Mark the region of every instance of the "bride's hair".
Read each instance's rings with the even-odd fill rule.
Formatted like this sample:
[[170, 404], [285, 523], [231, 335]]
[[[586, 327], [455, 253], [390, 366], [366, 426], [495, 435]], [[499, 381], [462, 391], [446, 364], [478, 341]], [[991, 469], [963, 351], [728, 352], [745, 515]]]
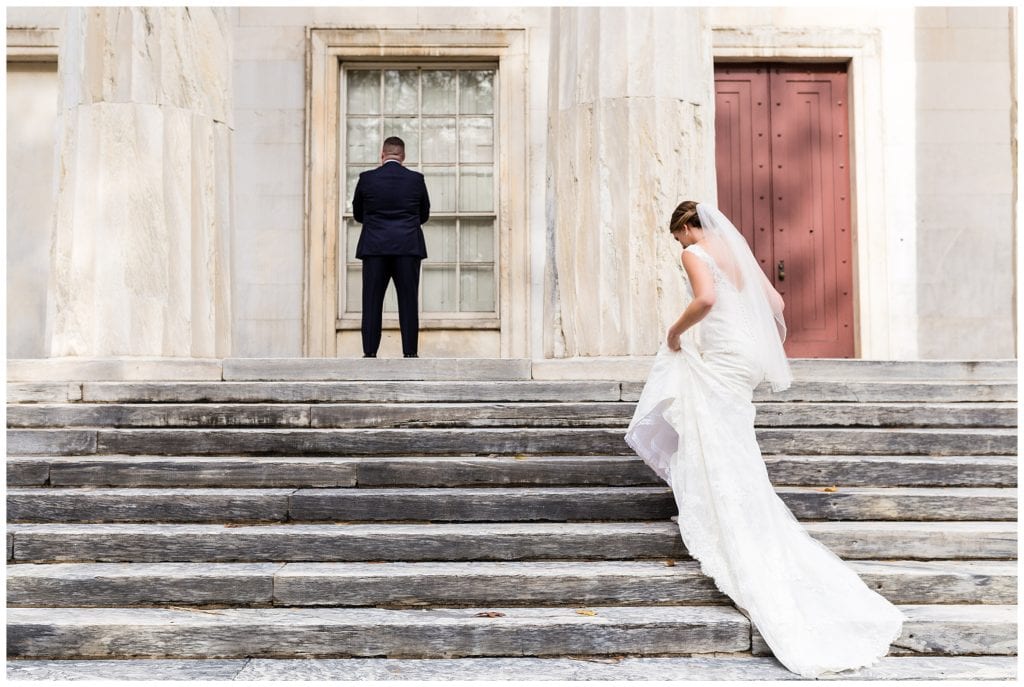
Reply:
[[700, 219], [697, 210], [697, 202], [688, 200], [679, 204], [674, 211], [671, 217], [669, 227], [669, 232], [672, 233], [683, 230], [684, 226], [688, 225], [698, 228], [702, 228]]

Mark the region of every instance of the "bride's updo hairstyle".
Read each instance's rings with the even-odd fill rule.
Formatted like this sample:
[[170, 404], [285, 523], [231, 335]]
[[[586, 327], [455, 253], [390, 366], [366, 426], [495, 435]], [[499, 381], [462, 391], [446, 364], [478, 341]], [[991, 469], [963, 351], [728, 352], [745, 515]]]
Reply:
[[688, 200], [680, 203], [674, 211], [670, 219], [669, 230], [671, 234], [682, 230], [687, 225], [698, 228], [702, 228], [700, 219], [697, 210], [697, 202]]

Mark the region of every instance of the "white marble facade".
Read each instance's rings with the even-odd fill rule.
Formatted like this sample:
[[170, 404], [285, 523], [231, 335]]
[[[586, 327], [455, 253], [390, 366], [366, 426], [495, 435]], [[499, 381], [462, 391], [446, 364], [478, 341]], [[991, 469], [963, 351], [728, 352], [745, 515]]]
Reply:
[[[9, 123], [51, 130], [61, 155], [52, 155], [49, 181], [43, 164], [33, 193], [52, 202], [52, 211], [9, 203], [8, 225], [9, 357], [88, 356], [307, 356], [309, 247], [310, 177], [310, 104], [322, 87], [306, 74], [310, 31], [342, 26], [367, 36], [394, 27], [416, 29], [418, 37], [465, 29], [522, 35], [521, 56], [492, 51], [500, 85], [517, 92], [504, 100], [497, 127], [517, 136], [497, 143], [498, 245], [502, 250], [502, 337], [493, 329], [424, 329], [421, 354], [546, 358], [649, 355], [681, 293], [665, 219], [683, 197], [714, 198], [713, 64], [716, 59], [850, 60], [851, 71], [858, 351], [866, 359], [1005, 358], [1016, 355], [1013, 113], [1017, 105], [1012, 8], [648, 8], [236, 7], [232, 8], [8, 8]], [[356, 355], [358, 331], [338, 331], [328, 312], [322, 319], [328, 355]], [[365, 58], [401, 60], [428, 50], [376, 53], [382, 40], [365, 38]], [[453, 44], [430, 48], [432, 59], [471, 60], [472, 49]], [[8, 160], [35, 159], [26, 138], [8, 141]], [[45, 115], [28, 103], [48, 89], [61, 105]], [[386, 331], [381, 355], [397, 352], [397, 331]], [[58, 80], [50, 67], [26, 66], [55, 60], [64, 55]], [[52, 75], [49, 83], [23, 83], [35, 72]]]

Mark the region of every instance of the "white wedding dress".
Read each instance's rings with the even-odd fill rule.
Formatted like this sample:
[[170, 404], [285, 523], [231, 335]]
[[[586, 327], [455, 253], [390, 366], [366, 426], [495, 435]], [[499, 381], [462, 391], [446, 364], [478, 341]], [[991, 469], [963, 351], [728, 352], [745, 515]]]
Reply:
[[887, 654], [890, 644], [900, 636], [904, 617], [896, 607], [865, 584], [855, 571], [823, 544], [812, 538], [774, 491], [755, 437], [752, 392], [764, 376], [751, 349], [747, 315], [734, 285], [699, 244], [685, 248], [702, 258], [713, 274], [716, 300], [706, 317], [682, 336], [682, 350], [674, 353], [662, 342], [626, 435], [626, 441], [651, 468], [671, 486], [679, 509], [678, 524], [684, 544], [702, 568], [758, 629], [777, 659], [788, 669], [805, 677], [868, 666]]

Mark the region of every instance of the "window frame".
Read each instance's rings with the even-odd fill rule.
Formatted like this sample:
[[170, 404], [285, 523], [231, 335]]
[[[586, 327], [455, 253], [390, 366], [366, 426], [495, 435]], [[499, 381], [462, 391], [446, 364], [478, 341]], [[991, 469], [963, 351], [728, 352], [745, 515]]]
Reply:
[[[350, 269], [360, 263], [349, 252], [349, 231], [359, 231], [360, 225], [355, 222], [348, 207], [351, 200], [347, 186], [349, 168], [357, 165], [348, 163], [347, 154], [348, 113], [345, 109], [349, 71], [426, 70], [494, 70], [494, 98], [491, 117], [493, 123], [492, 190], [492, 210], [488, 212], [460, 211], [458, 207], [460, 170], [462, 163], [456, 151], [455, 209], [450, 211], [431, 210], [431, 221], [439, 220], [450, 221], [455, 224], [456, 261], [442, 263], [433, 261], [430, 257], [422, 263], [418, 300], [420, 329], [500, 329], [500, 267], [501, 260], [499, 222], [500, 195], [499, 170], [501, 131], [500, 111], [501, 81], [500, 63], [496, 60], [458, 61], [436, 58], [408, 60], [342, 60], [339, 66], [338, 79], [337, 155], [341, 193], [338, 205], [336, 244], [339, 248], [336, 277], [337, 299], [336, 327], [340, 330], [360, 329], [362, 312], [347, 310], [347, 282]], [[424, 274], [427, 270], [448, 265], [455, 266], [455, 304], [461, 307], [461, 266], [490, 266], [494, 287], [494, 305], [491, 311], [425, 311], [423, 305]], [[461, 261], [461, 220], [483, 219], [492, 221], [492, 259], [488, 261]], [[398, 311], [389, 309], [387, 300], [381, 323], [384, 329], [399, 329]], [[417, 162], [408, 167], [423, 172], [422, 136], [418, 140]], [[417, 111], [412, 117], [422, 122], [422, 80], [419, 80]], [[456, 118], [456, 127], [462, 115], [457, 111], [443, 116]], [[389, 117], [382, 109], [376, 116], [383, 121]], [[389, 285], [388, 294], [393, 297], [394, 285]], [[428, 166], [448, 166], [431, 162]], [[442, 115], [427, 115], [427, 118], [438, 117]], [[379, 97], [384, 98], [383, 88]]]

